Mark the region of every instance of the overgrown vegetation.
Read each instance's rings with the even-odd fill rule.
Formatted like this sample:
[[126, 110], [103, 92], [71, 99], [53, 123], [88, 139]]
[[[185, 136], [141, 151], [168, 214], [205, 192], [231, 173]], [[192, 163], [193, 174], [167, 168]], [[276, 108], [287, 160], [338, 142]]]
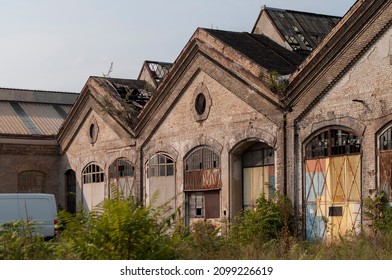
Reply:
[[262, 197], [257, 200], [255, 209], [245, 211], [231, 224], [224, 220], [220, 229], [207, 220], [194, 223], [189, 227], [182, 225], [180, 217], [161, 215], [168, 209], [162, 208], [156, 210], [149, 207], [143, 207], [131, 199], [118, 199], [107, 200], [93, 212], [84, 211], [75, 216], [64, 211], [60, 212], [61, 231], [58, 237], [50, 241], [45, 241], [31, 234], [31, 224], [11, 223], [2, 227], [0, 233], [0, 259], [73, 259], [77, 260], [100, 259], [112, 260], [119, 259], [355, 259], [392, 259], [392, 211], [383, 193], [366, 200], [364, 214], [372, 223], [371, 232], [352, 238], [345, 238], [333, 243], [311, 242], [298, 239], [293, 231], [293, 216], [291, 203], [285, 196], [275, 195], [270, 201]]

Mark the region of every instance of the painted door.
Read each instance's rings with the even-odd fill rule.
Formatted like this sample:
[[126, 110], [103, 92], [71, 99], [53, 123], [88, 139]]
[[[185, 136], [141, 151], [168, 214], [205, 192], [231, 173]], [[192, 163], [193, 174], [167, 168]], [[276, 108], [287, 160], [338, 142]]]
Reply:
[[361, 214], [361, 160], [360, 155], [345, 155], [325, 158], [305, 160], [305, 199], [306, 235], [306, 239], [321, 239], [331, 241], [342, 236], [349, 234], [356, 233], [360, 230]]

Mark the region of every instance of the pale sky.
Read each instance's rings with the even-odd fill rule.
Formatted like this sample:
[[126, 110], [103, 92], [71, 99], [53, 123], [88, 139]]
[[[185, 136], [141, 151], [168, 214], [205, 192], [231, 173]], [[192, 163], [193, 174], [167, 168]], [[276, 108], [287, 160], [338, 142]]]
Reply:
[[109, 70], [111, 62], [114, 62], [111, 77], [119, 78], [136, 79], [145, 60], [154, 60], [173, 63], [198, 26], [233, 31], [251, 31], [263, 5], [270, 7], [333, 15], [343, 16], [355, 2], [355, 0], [324, 0], [320, 1], [308, 0], [137, 0], [0, 0], [0, 87], [43, 90], [80, 92], [89, 76], [101, 76]]

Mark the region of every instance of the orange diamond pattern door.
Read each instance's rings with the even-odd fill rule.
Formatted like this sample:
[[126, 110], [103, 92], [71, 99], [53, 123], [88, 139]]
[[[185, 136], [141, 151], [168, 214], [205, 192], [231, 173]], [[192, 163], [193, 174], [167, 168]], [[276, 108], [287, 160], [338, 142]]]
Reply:
[[[311, 240], [320, 239], [327, 241], [332, 241], [342, 236], [359, 233], [361, 221], [361, 155], [358, 153], [359, 149], [359, 141], [356, 137], [351, 143], [348, 138], [341, 142], [344, 148], [335, 153], [337, 141], [326, 132], [322, 138], [326, 139], [323, 151], [315, 151], [313, 147], [307, 147], [307, 151], [313, 152], [313, 159], [310, 153], [306, 153], [309, 159], [305, 160], [304, 206], [306, 226], [306, 238]], [[356, 149], [351, 149], [350, 143], [357, 145]], [[321, 138], [316, 138], [319, 143]]]

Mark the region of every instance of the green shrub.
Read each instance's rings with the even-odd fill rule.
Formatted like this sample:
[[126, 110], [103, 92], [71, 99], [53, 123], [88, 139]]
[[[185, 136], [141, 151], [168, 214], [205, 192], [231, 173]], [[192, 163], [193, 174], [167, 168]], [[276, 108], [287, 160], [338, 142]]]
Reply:
[[257, 199], [255, 210], [247, 210], [242, 213], [233, 224], [232, 229], [232, 237], [238, 240], [242, 244], [246, 244], [257, 243], [261, 244], [280, 237], [288, 238], [290, 234], [292, 226], [292, 209], [290, 200], [286, 197], [279, 194], [275, 194], [274, 197], [268, 200], [263, 196]]
[[33, 228], [35, 225], [29, 221], [19, 221], [5, 224], [0, 227], [0, 259], [5, 260], [46, 260], [55, 258], [56, 243], [53, 240], [46, 242], [43, 237], [33, 235]]
[[60, 258], [69, 259], [173, 259], [174, 253], [169, 235], [167, 233], [167, 219], [160, 219], [160, 212], [156, 211], [149, 207], [143, 207], [131, 199], [116, 199], [105, 200], [102, 205], [89, 214], [81, 214], [75, 217], [68, 214], [61, 214], [61, 218], [65, 224], [65, 228], [59, 239], [61, 245], [58, 253]]

